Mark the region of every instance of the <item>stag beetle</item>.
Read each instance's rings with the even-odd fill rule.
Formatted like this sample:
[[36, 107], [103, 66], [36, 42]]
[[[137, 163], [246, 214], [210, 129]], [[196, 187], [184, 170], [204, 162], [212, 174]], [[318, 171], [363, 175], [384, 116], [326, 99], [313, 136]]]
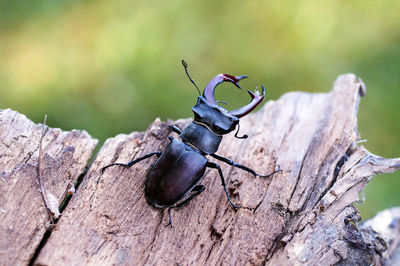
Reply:
[[207, 167], [217, 169], [227, 198], [231, 205], [235, 208], [241, 207], [233, 203], [228, 193], [221, 168], [217, 163], [208, 161], [207, 155], [230, 165], [244, 170], [254, 175], [266, 178], [280, 171], [280, 167], [268, 175], [260, 175], [253, 170], [230, 159], [216, 154], [222, 139], [222, 136], [234, 130], [238, 126], [235, 137], [240, 139], [247, 138], [247, 135], [239, 137], [239, 119], [249, 113], [263, 101], [265, 96], [265, 89], [262, 84], [262, 95], [248, 91], [252, 99], [250, 103], [243, 107], [233, 111], [228, 111], [219, 105], [214, 98], [214, 91], [216, 86], [226, 81], [232, 83], [239, 88], [241, 88], [238, 82], [249, 76], [234, 76], [227, 74], [219, 74], [210, 81], [201, 95], [198, 87], [188, 73], [188, 64], [182, 60], [185, 71], [189, 79], [195, 86], [199, 94], [197, 102], [192, 109], [194, 116], [194, 121], [187, 127], [183, 131], [175, 126], [171, 126], [171, 130], [179, 134], [179, 139], [169, 137], [170, 142], [163, 151], [152, 152], [127, 163], [113, 163], [102, 168], [102, 172], [108, 167], [116, 165], [126, 167], [130, 167], [135, 164], [154, 155], [158, 157], [147, 174], [147, 178], [145, 182], [145, 197], [148, 204], [156, 208], [168, 208], [169, 220], [168, 225], [171, 225], [171, 209], [180, 207], [186, 204], [205, 190], [205, 186], [199, 184], [203, 177]]

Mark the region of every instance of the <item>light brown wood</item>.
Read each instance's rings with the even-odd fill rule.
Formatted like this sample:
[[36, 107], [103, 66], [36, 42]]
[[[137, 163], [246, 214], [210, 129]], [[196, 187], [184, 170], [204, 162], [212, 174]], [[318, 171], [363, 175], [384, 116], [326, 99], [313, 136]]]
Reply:
[[[10, 109], [0, 110], [0, 265], [25, 265], [29, 263], [45, 233], [51, 226], [49, 216], [42, 197], [38, 182], [38, 165], [39, 143], [42, 132], [42, 125], [36, 125], [24, 116]], [[98, 140], [93, 139], [84, 131], [77, 131], [65, 132], [58, 129], [50, 128], [44, 136], [42, 145], [43, 153], [42, 171], [43, 185], [47, 193], [53, 195], [55, 200], [61, 203], [66, 191], [78, 178], [82, 173]]]
[[[263, 264], [270, 265], [330, 265], [336, 263], [380, 264], [386, 252], [378, 237], [360, 229], [357, 225], [360, 220], [359, 213], [353, 204], [359, 200], [358, 195], [374, 174], [392, 172], [400, 168], [400, 159], [385, 159], [374, 155], [358, 145], [357, 114], [359, 100], [366, 92], [364, 84], [351, 73], [339, 77], [334, 84], [333, 90], [327, 93], [310, 93], [294, 92], [283, 95], [279, 100], [267, 102], [261, 110], [241, 120], [241, 132], [250, 135], [246, 140], [235, 139], [232, 134], [225, 137], [218, 153], [250, 167], [261, 173], [270, 173], [279, 164], [284, 171], [268, 179], [255, 178], [250, 174], [221, 162], [230, 195], [235, 202], [240, 203], [243, 207], [235, 211], [229, 204], [224, 193], [216, 170], [208, 169], [202, 184], [206, 185], [206, 191], [181, 209], [172, 211], [173, 227], [163, 227], [168, 221], [168, 212], [149, 207], [144, 198], [143, 189], [146, 173], [156, 158], [141, 162], [128, 169], [120, 167], [110, 167], [102, 175], [100, 168], [112, 162], [126, 162], [150, 152], [162, 150], [168, 142], [168, 135], [177, 136], [167, 128], [172, 121], [165, 123], [157, 120], [143, 133], [137, 132], [108, 139], [100, 151], [79, 189], [64, 212], [51, 236], [40, 253], [35, 263], [53, 265], [97, 265], [101, 264], [148, 265], [194, 264], [199, 265]], [[180, 120], [176, 122], [182, 128], [191, 120]]]
[[[241, 119], [241, 134], [249, 134], [246, 140], [235, 139], [232, 134], [224, 137], [218, 154], [250, 167], [260, 173], [270, 173], [280, 165], [283, 171], [266, 180], [220, 162], [230, 194], [234, 201], [243, 207], [235, 211], [226, 199], [216, 169], [208, 169], [202, 183], [207, 189], [187, 205], [172, 212], [173, 227], [164, 227], [168, 222], [168, 211], [152, 208], [145, 202], [143, 191], [146, 173], [156, 158], [147, 159], [129, 168], [114, 166], [101, 173], [100, 169], [113, 162], [126, 162], [153, 151], [162, 151], [169, 141], [168, 136], [178, 137], [168, 127], [173, 123], [184, 129], [191, 119], [163, 122], [158, 119], [151, 124], [146, 132], [137, 132], [108, 139], [95, 158], [78, 189], [54, 226], [54, 231], [37, 182], [39, 145], [42, 125], [36, 125], [24, 116], [10, 110], [0, 110], [0, 265], [21, 265], [30, 263], [40, 265], [169, 265], [174, 264], [217, 265], [239, 265], [246, 264], [287, 265], [380, 264], [397, 262], [400, 239], [399, 209], [388, 210], [371, 221], [359, 225], [361, 218], [353, 203], [359, 202], [358, 195], [375, 174], [390, 172], [400, 169], [400, 159], [386, 159], [372, 154], [358, 144], [357, 119], [358, 102], [366, 92], [363, 82], [350, 73], [339, 77], [334, 84], [333, 90], [326, 93], [291, 92], [283, 95], [278, 101], [268, 101], [260, 111]], [[61, 200], [66, 192], [82, 173], [97, 142], [84, 131], [63, 132], [59, 129], [49, 129], [43, 139], [42, 177], [46, 192]]]
[[373, 236], [376, 244], [373, 246], [380, 247], [379, 251], [384, 250], [381, 257], [382, 257], [381, 261], [386, 265], [400, 265], [400, 207], [395, 207], [382, 211], [377, 214], [372, 218], [361, 224], [361, 231], [364, 236]]

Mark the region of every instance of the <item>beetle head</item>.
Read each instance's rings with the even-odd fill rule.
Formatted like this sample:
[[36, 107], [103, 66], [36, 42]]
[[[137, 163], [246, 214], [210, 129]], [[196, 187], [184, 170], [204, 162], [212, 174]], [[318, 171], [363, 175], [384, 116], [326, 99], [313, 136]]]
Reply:
[[218, 135], [223, 135], [228, 133], [234, 130], [239, 122], [239, 118], [230, 114], [223, 108], [215, 104], [211, 104], [203, 97], [199, 95], [196, 105], [192, 109], [194, 115], [194, 119], [195, 123], [201, 124], [209, 128], [213, 132]]
[[[265, 89], [262, 84], [262, 96], [257, 92], [248, 91], [252, 99], [250, 103], [238, 109], [232, 111], [228, 111], [218, 105], [214, 98], [214, 93], [216, 86], [226, 81], [231, 82], [236, 86], [241, 89], [239, 82], [241, 80], [248, 77], [247, 75], [237, 76], [233, 76], [229, 74], [219, 74], [210, 81], [204, 90], [203, 96], [200, 96], [200, 90], [194, 81], [190, 76], [187, 69], [189, 65], [182, 59], [182, 63], [185, 69], [187, 76], [197, 89], [199, 93], [199, 97], [197, 103], [192, 109], [194, 113], [194, 121], [199, 124], [202, 124], [218, 135], [224, 135], [234, 130], [238, 124], [240, 118], [248, 114], [260, 104], [265, 99]], [[247, 135], [242, 137], [238, 137], [236, 131], [235, 137], [243, 138], [247, 138]]]

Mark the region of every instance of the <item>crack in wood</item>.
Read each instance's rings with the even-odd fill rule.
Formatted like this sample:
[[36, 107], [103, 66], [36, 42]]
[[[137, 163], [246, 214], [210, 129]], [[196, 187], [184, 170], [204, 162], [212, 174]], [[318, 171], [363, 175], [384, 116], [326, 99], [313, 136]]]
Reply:
[[[115, 180], [104, 179], [98, 172], [111, 161], [132, 159], [149, 151], [159, 150], [167, 144], [171, 121], [164, 123], [157, 118], [144, 134], [136, 132], [129, 135], [119, 135], [105, 143], [88, 167], [84, 170], [93, 147], [93, 140], [84, 132], [75, 131], [70, 133], [49, 129], [46, 151], [53, 159], [47, 169], [52, 173], [50, 184], [55, 187], [58, 195], [64, 195], [66, 184], [80, 176], [75, 183], [78, 193], [64, 203], [61, 217], [57, 222], [57, 230], [43, 228], [43, 210], [30, 206], [26, 199], [34, 203], [38, 193], [31, 193], [21, 180], [29, 180], [29, 162], [35, 155], [36, 147], [24, 138], [13, 139], [13, 145], [8, 147], [3, 139], [4, 126], [16, 126], [22, 117], [11, 110], [0, 112], [0, 165], [11, 160], [2, 155], [1, 148], [8, 153], [11, 146], [20, 150], [8, 174], [2, 169], [0, 192], [0, 212], [2, 216], [0, 238], [7, 240], [18, 232], [13, 226], [21, 222], [25, 212], [36, 217], [25, 228], [26, 241], [13, 252], [0, 253], [0, 264], [19, 264], [25, 260], [32, 264], [131, 264], [212, 264], [314, 265], [371, 261], [378, 265], [387, 254], [380, 239], [370, 231], [358, 229], [357, 210], [352, 206], [361, 191], [373, 174], [393, 171], [400, 168], [400, 159], [388, 160], [371, 155], [361, 147], [354, 147], [354, 154], [347, 145], [356, 139], [356, 112], [360, 96], [363, 92], [362, 82], [352, 74], [339, 77], [330, 93], [311, 94], [294, 92], [266, 104], [260, 112], [246, 117], [243, 122], [251, 139], [238, 141], [228, 134], [220, 148], [221, 155], [229, 154], [234, 160], [257, 169], [266, 169], [279, 163], [286, 171], [266, 182], [256, 179], [252, 183], [249, 175], [231, 166], [223, 167], [230, 194], [246, 206], [236, 212], [230, 207], [218, 181], [217, 173], [206, 172], [212, 179], [207, 180], [208, 192], [181, 211], [174, 221], [174, 228], [161, 228], [165, 213], [149, 207], [143, 198], [143, 178], [151, 163], [140, 165], [129, 171], [111, 171], [109, 175], [116, 175]], [[3, 203], [6, 199], [18, 196], [19, 212], [10, 215], [12, 209]], [[18, 134], [27, 136], [38, 135], [36, 126], [30, 121], [29, 131], [19, 130]], [[75, 147], [74, 158], [61, 158], [67, 146]], [[180, 120], [175, 123], [183, 128], [192, 120]], [[29, 158], [25, 166], [18, 165], [18, 160]], [[56, 168], [63, 169], [64, 173], [58, 173]], [[19, 185], [13, 188], [13, 182]], [[43, 237], [37, 239], [35, 234]]]

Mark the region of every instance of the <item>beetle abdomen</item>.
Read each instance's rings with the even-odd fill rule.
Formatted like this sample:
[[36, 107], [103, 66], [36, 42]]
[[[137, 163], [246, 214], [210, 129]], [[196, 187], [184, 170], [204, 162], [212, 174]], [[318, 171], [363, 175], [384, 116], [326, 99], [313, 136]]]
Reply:
[[145, 194], [147, 202], [152, 206], [162, 208], [170, 206], [174, 204], [184, 197], [200, 180], [204, 174], [206, 166], [207, 160], [200, 152], [176, 139], [173, 139], [166, 148], [158, 160], [153, 165], [147, 176], [145, 187]]

